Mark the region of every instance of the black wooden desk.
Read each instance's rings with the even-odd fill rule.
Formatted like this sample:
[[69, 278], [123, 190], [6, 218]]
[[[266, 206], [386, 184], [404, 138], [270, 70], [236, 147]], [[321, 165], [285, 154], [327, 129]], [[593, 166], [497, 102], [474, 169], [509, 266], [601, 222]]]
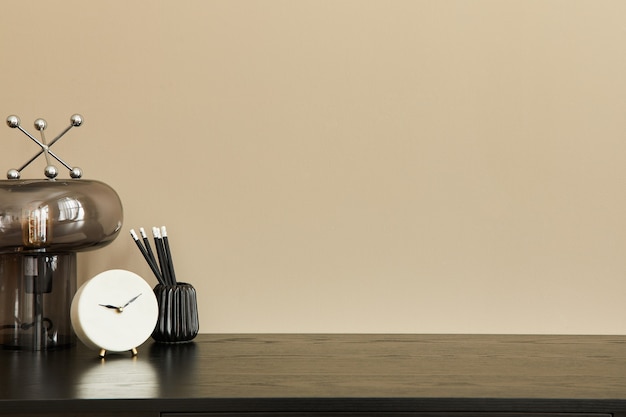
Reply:
[[555, 413], [567, 413], [569, 417], [607, 417], [611, 415], [626, 417], [626, 337], [616, 336], [353, 335], [201, 335], [191, 344], [172, 346], [149, 343], [139, 348], [139, 356], [133, 359], [127, 354], [110, 355], [101, 363], [96, 352], [87, 350], [81, 345], [68, 349], [42, 353], [0, 351], [0, 415], [116, 416], [257, 416], [323, 416], [516, 417], [557, 417]]

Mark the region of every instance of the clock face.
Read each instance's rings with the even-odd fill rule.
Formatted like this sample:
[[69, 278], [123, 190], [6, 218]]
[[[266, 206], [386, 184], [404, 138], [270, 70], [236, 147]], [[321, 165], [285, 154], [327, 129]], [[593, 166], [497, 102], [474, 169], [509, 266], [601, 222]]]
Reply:
[[79, 339], [89, 347], [93, 349], [104, 349], [108, 351], [125, 351], [137, 347], [150, 337], [155, 327], [158, 316], [158, 304], [152, 289], [145, 280], [136, 274], [125, 270], [109, 270], [99, 274], [83, 284], [75, 294], [71, 308], [71, 318], [74, 329]]

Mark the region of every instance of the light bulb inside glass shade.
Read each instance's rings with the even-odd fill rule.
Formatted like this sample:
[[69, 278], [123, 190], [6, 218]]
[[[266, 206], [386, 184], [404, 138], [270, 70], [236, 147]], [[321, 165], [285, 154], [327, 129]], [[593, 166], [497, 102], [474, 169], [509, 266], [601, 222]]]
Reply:
[[22, 219], [23, 243], [25, 247], [32, 247], [37, 248], [44, 247], [47, 242], [51, 242], [52, 240], [49, 214], [50, 210], [48, 205], [35, 204], [31, 207], [23, 209]]
[[90, 250], [104, 246], [114, 240], [121, 229], [123, 220], [123, 209], [118, 195], [110, 186], [98, 181], [81, 179], [65, 180], [12, 180], [0, 181], [0, 253], [19, 252], [32, 250], [49, 252]]

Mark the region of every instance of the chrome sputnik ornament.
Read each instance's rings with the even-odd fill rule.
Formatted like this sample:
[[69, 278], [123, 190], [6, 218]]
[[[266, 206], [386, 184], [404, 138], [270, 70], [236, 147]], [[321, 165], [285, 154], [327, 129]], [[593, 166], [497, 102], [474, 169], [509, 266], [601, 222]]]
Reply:
[[47, 122], [40, 118], [34, 121], [34, 126], [41, 134], [41, 141], [37, 139], [21, 127], [21, 122], [18, 116], [12, 115], [7, 118], [7, 125], [11, 128], [17, 128], [21, 131], [40, 147], [40, 151], [18, 169], [10, 169], [7, 173], [7, 179], [12, 180], [20, 179], [22, 170], [43, 154], [46, 160], [46, 166], [44, 172], [45, 176], [50, 179], [56, 178], [59, 172], [56, 166], [52, 165], [50, 157], [53, 158], [69, 170], [70, 177], [77, 179], [82, 177], [82, 170], [77, 167], [71, 167], [49, 148], [60, 139], [73, 127], [78, 127], [82, 125], [83, 121], [82, 115], [74, 114], [70, 119], [71, 124], [57, 136], [47, 145], [44, 132], [47, 126]]

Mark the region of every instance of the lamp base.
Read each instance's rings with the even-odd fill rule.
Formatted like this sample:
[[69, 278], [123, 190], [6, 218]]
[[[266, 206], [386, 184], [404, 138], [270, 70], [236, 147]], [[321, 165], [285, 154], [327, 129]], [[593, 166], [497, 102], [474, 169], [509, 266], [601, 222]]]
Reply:
[[0, 254], [0, 346], [6, 349], [38, 351], [55, 349], [74, 345], [77, 341], [70, 322], [70, 309], [72, 298], [76, 291], [76, 252], [53, 254], [45, 252], [31, 252], [16, 254]]

